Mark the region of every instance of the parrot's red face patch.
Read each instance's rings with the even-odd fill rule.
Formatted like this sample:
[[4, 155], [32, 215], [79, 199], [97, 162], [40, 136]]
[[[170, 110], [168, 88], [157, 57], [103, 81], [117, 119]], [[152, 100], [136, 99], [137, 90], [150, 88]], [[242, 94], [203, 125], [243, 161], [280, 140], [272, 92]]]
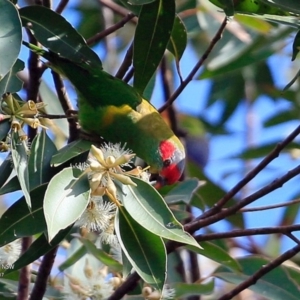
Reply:
[[163, 181], [167, 184], [172, 184], [178, 181], [180, 178], [183, 171], [184, 165], [184, 158], [181, 154], [179, 150], [174, 145], [174, 144], [168, 141], [162, 141], [160, 144], [160, 152], [163, 163], [163, 167], [160, 173], [160, 177], [161, 176]]

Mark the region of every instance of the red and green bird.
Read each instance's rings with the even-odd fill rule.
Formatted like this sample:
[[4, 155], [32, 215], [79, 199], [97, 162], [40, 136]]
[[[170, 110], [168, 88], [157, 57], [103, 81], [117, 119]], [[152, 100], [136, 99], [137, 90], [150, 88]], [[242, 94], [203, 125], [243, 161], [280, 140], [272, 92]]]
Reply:
[[177, 182], [183, 171], [185, 163], [185, 151], [182, 144], [165, 122], [154, 106], [140, 96], [133, 87], [121, 80], [116, 78], [104, 71], [85, 62], [74, 62], [62, 57], [57, 54], [35, 47], [30, 47], [31, 50], [42, 56], [50, 62], [50, 67], [65, 76], [74, 86], [78, 94], [79, 113], [78, 111], [79, 121], [82, 129], [88, 132], [100, 135], [105, 139], [113, 143], [121, 143], [126, 145], [149, 165], [151, 173], [160, 173], [160, 184], [171, 184]]

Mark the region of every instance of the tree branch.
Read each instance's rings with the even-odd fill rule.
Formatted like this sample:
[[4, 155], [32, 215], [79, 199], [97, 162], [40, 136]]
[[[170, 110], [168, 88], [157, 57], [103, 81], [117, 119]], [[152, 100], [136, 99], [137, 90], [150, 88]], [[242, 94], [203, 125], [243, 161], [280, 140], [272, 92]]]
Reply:
[[211, 41], [207, 49], [200, 59], [189, 74], [185, 80], [183, 80], [179, 87], [177, 89], [168, 100], [159, 110], [159, 113], [163, 111], [172, 104], [181, 93], [188, 84], [191, 81], [210, 54], [217, 42], [221, 39], [223, 31], [224, 31], [226, 26], [228, 22], [228, 18], [226, 16], [216, 34]]

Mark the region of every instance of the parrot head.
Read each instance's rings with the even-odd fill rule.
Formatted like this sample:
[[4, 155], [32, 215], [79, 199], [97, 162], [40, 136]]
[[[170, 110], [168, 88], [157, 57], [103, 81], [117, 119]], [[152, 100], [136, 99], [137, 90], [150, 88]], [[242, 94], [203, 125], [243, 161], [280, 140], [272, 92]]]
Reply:
[[185, 153], [184, 148], [180, 141], [174, 135], [171, 139], [160, 142], [159, 148], [159, 152], [162, 160], [162, 167], [159, 173], [159, 176], [156, 187], [160, 187], [169, 184], [173, 184], [179, 180], [183, 172], [185, 165]]

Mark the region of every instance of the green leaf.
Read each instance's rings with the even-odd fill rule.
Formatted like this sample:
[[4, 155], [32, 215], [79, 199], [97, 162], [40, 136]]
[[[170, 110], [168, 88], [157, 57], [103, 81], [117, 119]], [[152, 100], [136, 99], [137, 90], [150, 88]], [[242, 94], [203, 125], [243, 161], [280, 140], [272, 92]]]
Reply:
[[48, 185], [43, 185], [33, 190], [30, 194], [32, 201], [32, 206], [31, 213], [28, 209], [25, 201], [24, 196], [22, 197], [6, 210], [0, 219], [0, 226], [1, 230], [0, 235], [0, 247], [19, 238], [33, 235], [41, 232], [46, 229], [46, 225], [42, 208], [44, 196], [47, 186]]
[[87, 251], [86, 247], [82, 246], [80, 248], [75, 251], [72, 255], [68, 256], [68, 258], [57, 268], [62, 272], [74, 264], [80, 259], [87, 253]]
[[299, 53], [300, 45], [300, 31], [298, 31], [294, 38], [293, 47], [292, 61], [294, 61], [295, 60], [298, 53]]
[[211, 280], [207, 283], [202, 284], [196, 283], [192, 284], [184, 283], [176, 283], [171, 285], [171, 287], [175, 289], [176, 294], [176, 298], [180, 298], [187, 297], [195, 295], [208, 295], [213, 293], [215, 285], [214, 280]]
[[136, 28], [134, 40], [134, 52], [133, 56], [134, 76], [134, 86], [140, 94], [142, 94], [149, 81], [154, 73], [162, 58], [170, 38], [175, 17], [175, 0], [158, 0], [149, 4], [143, 5], [139, 15], [139, 20]]
[[121, 185], [120, 200], [132, 218], [142, 226], [151, 232], [166, 239], [177, 241], [184, 244], [192, 245], [196, 247], [200, 247], [193, 237], [183, 230], [183, 226], [177, 221], [161, 196], [151, 185], [140, 179], [131, 176], [132, 181], [137, 184], [137, 186]]
[[130, 0], [130, 4], [135, 5], [142, 5], [154, 2], [155, 1], [157, 0]]
[[31, 201], [29, 191], [30, 191], [29, 182], [28, 165], [27, 150], [25, 145], [25, 141], [21, 141], [19, 137], [19, 134], [13, 131], [12, 132], [11, 145], [12, 161], [13, 159], [14, 168], [17, 174], [19, 182], [27, 204], [29, 209], [31, 209]]
[[[6, 140], [5, 139], [8, 133], [11, 128], [11, 123], [9, 119], [5, 119], [0, 122], [0, 141]], [[1, 81], [0, 84], [1, 86]]]
[[190, 204], [193, 195], [199, 187], [206, 183], [200, 181], [195, 178], [191, 178], [193, 179], [188, 179], [184, 181], [177, 184], [164, 198], [165, 200], [169, 205], [176, 204], [183, 202], [186, 204]]
[[187, 246], [187, 249], [189, 249], [214, 261], [222, 265], [223, 266], [235, 271], [239, 272], [241, 270], [241, 266], [239, 264], [236, 259], [232, 258], [228, 253], [229, 252], [216, 245], [210, 242], [200, 242], [200, 243], [203, 248], [204, 249], [200, 249], [192, 246]]
[[169, 42], [168, 43], [167, 48], [174, 56], [177, 62], [178, 63], [182, 56], [187, 44], [187, 31], [183, 22], [177, 14], [173, 25], [173, 26]]
[[0, 191], [0, 195], [2, 195], [13, 192], [20, 190], [21, 190], [21, 187], [17, 176], [15, 176], [9, 180], [5, 185], [1, 187]]
[[142, 227], [136, 222], [124, 208], [120, 207], [117, 213], [115, 221], [115, 229], [118, 239], [123, 250], [133, 267], [145, 282], [154, 286], [157, 290], [162, 291], [166, 276], [166, 251], [165, 246], [161, 238]]
[[0, 82], [0, 95], [1, 95], [8, 92], [13, 93], [17, 92], [22, 89], [23, 83], [16, 75], [18, 72], [24, 69], [24, 62], [18, 59], [17, 59], [15, 63], [12, 68], [4, 77]]
[[262, 2], [273, 7], [279, 8], [285, 11], [292, 12], [296, 14], [300, 14], [300, 4], [298, 1], [292, 0], [259, 0]]
[[67, 145], [61, 149], [53, 156], [51, 161], [51, 165], [58, 166], [63, 163], [81, 154], [90, 150], [92, 143], [89, 141], [79, 139]]
[[47, 253], [58, 245], [66, 236], [70, 231], [73, 225], [59, 232], [51, 242], [51, 244], [49, 244], [46, 237], [44, 233], [39, 236], [30, 246], [25, 253], [21, 255], [19, 259], [13, 264], [13, 269], [10, 269], [6, 270], [5, 274], [7, 274], [20, 269], [29, 264], [35, 261]]
[[82, 238], [80, 238], [80, 240], [84, 245], [88, 252], [91, 254], [100, 261], [106, 266], [108, 266], [112, 271], [117, 272], [122, 272], [122, 266], [119, 262], [114, 259], [104, 251], [103, 250], [98, 248], [90, 241], [86, 239]]
[[11, 158], [10, 154], [8, 154], [4, 161], [1, 163], [0, 168], [0, 175], [1, 173], [0, 180], [0, 187], [2, 187], [9, 177], [13, 169]]
[[26, 27], [30, 23], [29, 28], [38, 41], [44, 46], [63, 57], [65, 57], [74, 62], [83, 61], [88, 61], [96, 67], [102, 67], [101, 61], [95, 52], [88, 47], [84, 39], [64, 17], [45, 7], [36, 5], [37, 6], [28, 6], [24, 7], [19, 10], [23, 25]]
[[234, 5], [233, 0], [219, 0], [220, 4], [221, 4], [226, 15], [226, 16], [230, 17], [234, 16]]
[[[20, 51], [22, 40], [22, 28], [20, 19], [18, 11], [14, 5], [10, 1], [6, 0], [0, 0], [0, 18], [1, 22], [0, 31], [0, 54], [1, 52], [0, 61], [0, 81], [6, 75], [15, 63], [18, 57]], [[4, 93], [0, 92], [0, 96]]]
[[31, 145], [29, 161], [28, 169], [30, 176], [30, 190], [44, 183], [49, 182], [53, 174], [53, 170], [50, 165], [50, 162], [52, 158], [53, 154], [57, 152], [57, 150], [54, 144], [47, 134], [45, 130], [43, 130], [36, 135]]
[[[286, 269], [282, 266], [278, 266], [277, 268], [273, 270], [266, 274], [255, 283], [255, 285], [250, 286], [249, 289], [269, 299], [276, 300], [293, 300], [300, 299], [300, 293], [298, 287], [293, 280], [290, 279], [287, 275]], [[238, 263], [242, 266], [242, 273], [234, 273], [230, 271], [226, 268], [222, 266], [215, 271], [213, 275], [228, 282], [235, 284], [239, 284], [247, 279], [264, 266], [268, 264], [270, 261], [266, 259], [259, 257], [251, 256], [238, 259]]]
[[69, 167], [56, 174], [51, 180], [45, 193], [44, 208], [44, 212], [47, 225], [48, 235], [49, 241], [51, 241], [59, 231], [67, 227], [75, 222], [79, 218], [86, 208], [89, 201], [89, 191], [90, 189], [87, 177], [86, 175], [79, 177], [82, 173], [80, 170]]
[[298, 120], [299, 118], [299, 112], [293, 107], [290, 108], [290, 109], [278, 112], [275, 112], [275, 114], [268, 118], [264, 121], [264, 127], [269, 127], [283, 123], [293, 120]]

